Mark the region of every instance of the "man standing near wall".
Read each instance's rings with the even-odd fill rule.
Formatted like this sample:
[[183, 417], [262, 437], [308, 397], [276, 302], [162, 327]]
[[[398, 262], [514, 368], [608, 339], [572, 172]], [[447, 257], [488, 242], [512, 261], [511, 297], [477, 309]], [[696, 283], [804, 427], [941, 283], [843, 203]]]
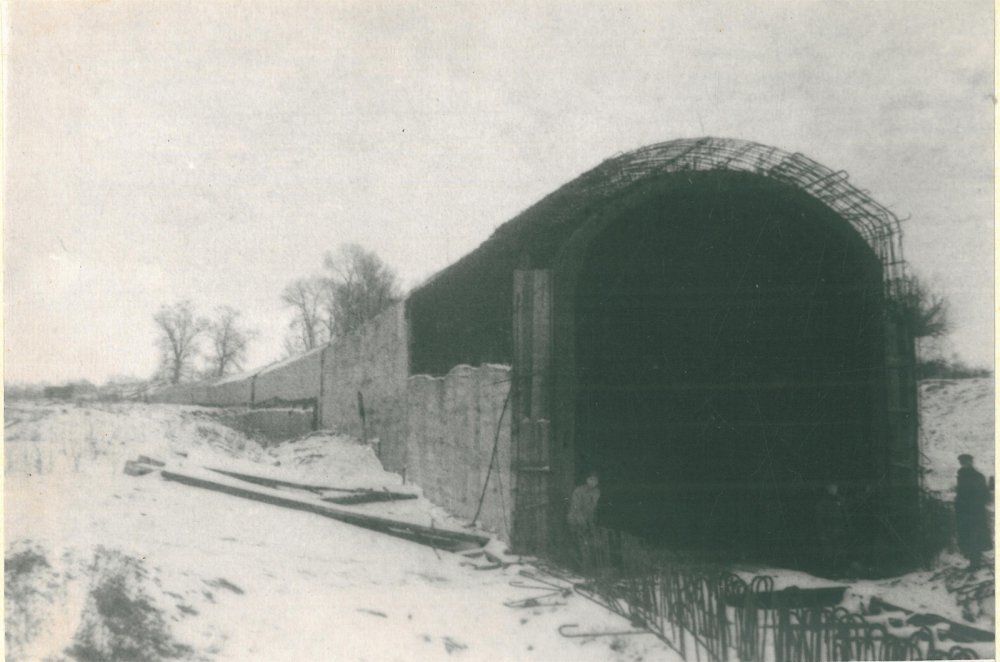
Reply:
[[960, 466], [957, 475], [956, 497], [954, 503], [958, 546], [961, 552], [969, 561], [969, 570], [975, 570], [982, 565], [982, 553], [992, 548], [992, 543], [986, 508], [991, 498], [984, 476], [973, 467], [973, 457], [967, 453], [958, 456]]
[[571, 496], [567, 518], [573, 540], [575, 559], [580, 570], [586, 571], [590, 569], [593, 563], [593, 546], [596, 535], [595, 515], [598, 502], [600, 498], [599, 477], [597, 471], [592, 471], [587, 475], [585, 483], [576, 487]]

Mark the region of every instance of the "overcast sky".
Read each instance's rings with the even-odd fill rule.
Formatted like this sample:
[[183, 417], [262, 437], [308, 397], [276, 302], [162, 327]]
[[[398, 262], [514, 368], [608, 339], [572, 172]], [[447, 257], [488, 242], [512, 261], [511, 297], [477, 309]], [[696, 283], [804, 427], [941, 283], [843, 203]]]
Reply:
[[162, 304], [190, 298], [205, 314], [220, 303], [235, 306], [261, 333], [250, 360], [255, 366], [279, 357], [288, 316], [278, 297], [288, 280], [320, 271], [323, 253], [351, 241], [375, 250], [411, 286], [473, 249], [501, 224], [546, 194], [616, 153], [665, 140], [706, 135], [748, 139], [800, 153], [850, 175], [853, 182], [904, 219], [904, 251], [912, 266], [952, 302], [953, 349], [973, 364], [993, 363], [993, 17], [991, 1], [824, 2], [462, 3], [120, 1], [45, 3], [13, 0], [6, 17], [5, 371], [8, 382], [151, 375], [156, 365], [154, 312]]

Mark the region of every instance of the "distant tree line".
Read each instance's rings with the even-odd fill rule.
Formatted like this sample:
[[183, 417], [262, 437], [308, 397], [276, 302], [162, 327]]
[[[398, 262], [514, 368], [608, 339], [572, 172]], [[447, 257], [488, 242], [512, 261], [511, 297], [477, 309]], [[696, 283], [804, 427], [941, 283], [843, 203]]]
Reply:
[[[322, 272], [293, 280], [281, 291], [280, 300], [292, 314], [284, 344], [285, 353], [289, 356], [301, 354], [351, 333], [402, 297], [397, 276], [376, 254], [356, 244], [344, 244], [335, 252], [327, 252], [323, 258]], [[240, 311], [228, 306], [217, 307], [209, 318], [200, 316], [191, 300], [183, 300], [160, 308], [153, 317], [157, 330], [156, 346], [159, 353], [158, 371], [155, 380], [160, 383], [176, 384], [199, 379], [217, 379], [243, 370], [250, 344], [259, 334], [242, 323]]]
[[129, 399], [141, 398], [149, 388], [150, 383], [148, 379], [130, 376], [115, 376], [108, 379], [104, 384], [97, 386], [88, 380], [67, 381], [60, 384], [52, 384], [48, 382], [37, 382], [31, 383], [17, 382], [4, 384], [4, 400], [36, 400], [43, 399], [119, 401]]
[[916, 275], [910, 275], [901, 283], [901, 287], [890, 302], [898, 318], [909, 328], [917, 343], [917, 363], [915, 371], [917, 380], [930, 379], [957, 379], [992, 376], [992, 371], [987, 368], [970, 366], [956, 357], [945, 357], [928, 348], [933, 340], [942, 338], [953, 330], [953, 326], [947, 300]]
[[229, 306], [216, 307], [211, 317], [198, 316], [192, 303], [186, 300], [161, 307], [154, 317], [158, 332], [156, 344], [160, 354], [157, 380], [171, 384], [202, 378], [220, 378], [242, 370], [250, 342], [257, 336], [257, 332], [241, 323], [240, 312]]

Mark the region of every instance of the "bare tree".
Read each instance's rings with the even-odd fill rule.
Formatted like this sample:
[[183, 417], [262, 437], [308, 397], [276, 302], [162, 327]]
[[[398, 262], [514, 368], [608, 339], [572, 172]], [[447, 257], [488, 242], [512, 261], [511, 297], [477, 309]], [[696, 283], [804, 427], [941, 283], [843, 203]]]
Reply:
[[156, 342], [160, 352], [160, 372], [172, 384], [176, 384], [190, 377], [194, 370], [194, 362], [200, 351], [198, 340], [208, 325], [204, 319], [196, 318], [191, 301], [182, 301], [169, 306], [163, 306], [154, 316], [154, 320], [159, 330], [160, 335]]
[[332, 338], [341, 337], [354, 331], [400, 298], [400, 292], [396, 275], [375, 253], [355, 244], [347, 244], [340, 247], [336, 254], [326, 253], [324, 265], [331, 275], [327, 280], [324, 300], [325, 324]]
[[242, 369], [246, 356], [249, 343], [256, 337], [256, 332], [241, 325], [239, 318], [241, 313], [228, 305], [216, 308], [214, 318], [209, 322], [208, 330], [211, 341], [211, 352], [208, 358], [208, 371], [212, 377], [220, 378]]
[[905, 280], [901, 289], [894, 302], [903, 322], [908, 325], [915, 338], [937, 338], [945, 335], [952, 330], [947, 301], [940, 295], [934, 292], [917, 276], [909, 276]]
[[282, 302], [293, 311], [293, 318], [289, 325], [291, 333], [285, 340], [285, 349], [291, 355], [310, 350], [326, 342], [329, 337], [323, 322], [323, 303], [327, 284], [325, 279], [318, 275], [306, 278], [300, 278], [286, 286], [281, 295]]

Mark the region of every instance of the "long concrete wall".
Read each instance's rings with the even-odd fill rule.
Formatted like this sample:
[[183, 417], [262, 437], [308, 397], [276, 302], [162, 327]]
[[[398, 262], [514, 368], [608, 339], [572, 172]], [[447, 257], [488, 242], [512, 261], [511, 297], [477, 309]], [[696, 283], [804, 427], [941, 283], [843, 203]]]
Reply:
[[[502, 366], [457, 366], [443, 378], [409, 374], [408, 326], [402, 302], [387, 309], [357, 332], [330, 345], [259, 370], [210, 383], [177, 385], [151, 394], [150, 401], [220, 406], [245, 406], [315, 399], [319, 407], [318, 426], [370, 441], [378, 440], [379, 457], [387, 470], [405, 472], [407, 480], [422, 487], [427, 497], [461, 517], [473, 519], [485, 486], [486, 492], [477, 522], [509, 542], [512, 507], [511, 448], [510, 368]], [[275, 439], [293, 438], [311, 429], [311, 413], [261, 409], [246, 413], [246, 421]], [[489, 469], [495, 443], [497, 451], [493, 469]]]
[[[505, 366], [483, 366], [476, 368], [462, 365], [454, 368], [445, 377], [413, 376], [408, 379], [406, 409], [407, 416], [405, 458], [407, 479], [421, 486], [427, 497], [456, 515], [470, 520], [475, 516], [485, 486], [482, 509], [477, 522], [509, 542], [512, 517], [511, 446], [511, 410], [507, 401], [511, 385], [510, 368]], [[495, 444], [497, 454], [491, 471], [490, 466]]]
[[[324, 363], [320, 407], [320, 426], [359, 438], [378, 439], [380, 459], [387, 470], [402, 471], [405, 445], [406, 393], [409, 367], [407, 333], [404, 305], [400, 303], [385, 310], [356, 333], [341, 339], [329, 347]], [[366, 421], [363, 427], [359, 403], [359, 393]]]
[[296, 409], [253, 409], [236, 415], [243, 424], [257, 431], [267, 438], [272, 441], [282, 441], [297, 438], [309, 433], [313, 430], [314, 417], [311, 411]]
[[239, 375], [231, 376], [217, 382], [208, 387], [205, 396], [205, 401], [201, 403], [210, 406], [247, 406], [251, 401], [253, 373], [243, 373]]
[[208, 399], [209, 382], [197, 382], [195, 383], [186, 383], [178, 384], [166, 387], [154, 392], [149, 395], [149, 402], [162, 403], [196, 405], [205, 404]]
[[259, 405], [274, 401], [292, 402], [318, 398], [320, 388], [321, 366], [323, 362], [323, 353], [328, 348], [324, 346], [265, 368], [256, 373], [254, 388], [254, 404]]
[[325, 346], [254, 371], [230, 376], [214, 382], [187, 383], [164, 387], [148, 395], [151, 402], [213, 406], [253, 406], [275, 401], [285, 403], [319, 399], [322, 354], [330, 349]]

